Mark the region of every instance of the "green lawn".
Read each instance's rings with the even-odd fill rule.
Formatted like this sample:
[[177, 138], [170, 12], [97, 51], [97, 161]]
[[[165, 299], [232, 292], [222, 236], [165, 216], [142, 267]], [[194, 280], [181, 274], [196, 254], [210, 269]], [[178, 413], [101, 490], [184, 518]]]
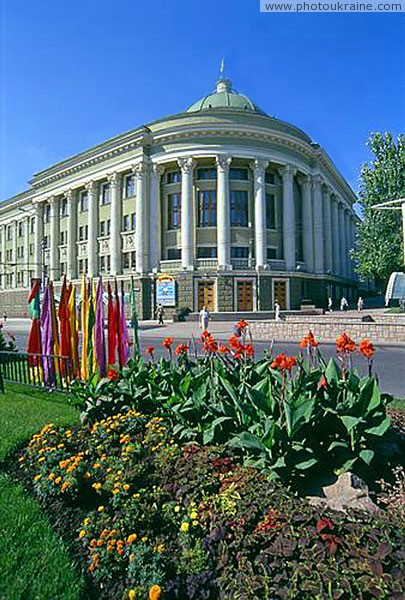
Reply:
[[[83, 597], [84, 581], [63, 541], [56, 536], [36, 500], [26, 494], [20, 486], [12, 482], [3, 472], [0, 476], [0, 600], [35, 600], [78, 599]], [[70, 423], [77, 420], [77, 412], [67, 404], [67, 397], [61, 394], [43, 392], [22, 386], [6, 384], [6, 393], [0, 396], [0, 461], [20, 442], [28, 440], [30, 436], [48, 422], [61, 423]]]

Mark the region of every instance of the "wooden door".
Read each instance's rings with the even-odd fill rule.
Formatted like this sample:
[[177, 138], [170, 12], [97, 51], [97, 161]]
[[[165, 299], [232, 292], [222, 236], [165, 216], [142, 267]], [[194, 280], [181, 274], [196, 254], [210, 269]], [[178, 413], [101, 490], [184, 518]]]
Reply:
[[214, 283], [209, 281], [198, 281], [198, 312], [205, 306], [209, 312], [214, 312], [215, 308]]
[[274, 302], [278, 302], [282, 310], [286, 310], [287, 308], [287, 283], [284, 281], [274, 281]]
[[237, 310], [240, 312], [253, 311], [253, 283], [250, 281], [237, 281]]

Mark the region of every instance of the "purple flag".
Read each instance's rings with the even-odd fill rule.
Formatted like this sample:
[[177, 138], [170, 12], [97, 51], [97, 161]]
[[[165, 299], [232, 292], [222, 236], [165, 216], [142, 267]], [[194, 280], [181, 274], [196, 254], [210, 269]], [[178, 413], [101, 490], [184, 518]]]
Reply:
[[51, 314], [51, 302], [49, 285], [46, 286], [44, 293], [43, 304], [41, 314], [42, 347], [43, 357], [43, 362], [44, 380], [45, 384], [50, 385], [54, 382], [54, 369], [53, 358], [49, 358], [53, 353], [52, 315]]
[[100, 276], [98, 283], [96, 295], [96, 307], [95, 324], [94, 335], [95, 353], [98, 370], [101, 377], [106, 376], [106, 352], [105, 343], [104, 320], [103, 291], [102, 279]]
[[121, 296], [120, 319], [121, 340], [122, 350], [122, 362], [123, 366], [127, 364], [129, 357], [129, 349], [127, 327], [125, 315], [124, 290], [124, 283], [125, 282], [121, 281]]

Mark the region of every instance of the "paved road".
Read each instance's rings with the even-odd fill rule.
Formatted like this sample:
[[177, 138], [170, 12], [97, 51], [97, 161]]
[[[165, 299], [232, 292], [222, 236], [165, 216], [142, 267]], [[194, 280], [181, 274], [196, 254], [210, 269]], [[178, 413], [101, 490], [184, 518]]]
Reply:
[[[375, 371], [379, 378], [383, 391], [400, 397], [405, 397], [405, 345], [403, 346], [378, 346], [374, 361]], [[143, 350], [150, 345], [154, 345], [158, 357], [166, 352], [162, 347], [161, 342], [166, 337], [171, 335], [174, 339], [174, 345], [183, 341], [189, 341], [193, 335], [198, 342], [200, 331], [197, 323], [168, 323], [164, 326], [158, 326], [153, 322], [142, 322], [140, 329], [140, 343]], [[17, 345], [21, 350], [25, 349], [30, 323], [29, 319], [7, 319], [6, 330], [16, 338]], [[220, 322], [212, 321], [210, 330], [219, 341], [225, 342], [233, 332], [233, 322]], [[298, 343], [284, 342], [275, 342], [273, 353], [285, 352], [294, 355], [298, 354]], [[366, 374], [366, 360], [361, 356], [354, 356], [354, 364], [362, 374]], [[262, 355], [265, 349], [269, 349], [271, 343], [258, 341], [254, 343], [257, 357]], [[335, 348], [333, 344], [322, 344], [321, 350], [324, 356], [328, 358], [335, 355]]]

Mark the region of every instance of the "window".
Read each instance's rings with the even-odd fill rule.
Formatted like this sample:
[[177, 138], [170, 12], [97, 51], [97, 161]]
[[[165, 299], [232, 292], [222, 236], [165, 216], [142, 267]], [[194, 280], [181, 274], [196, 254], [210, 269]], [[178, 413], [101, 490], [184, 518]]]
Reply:
[[275, 173], [266, 171], [265, 176], [265, 183], [268, 184], [274, 185], [276, 182], [275, 177]]
[[135, 251], [131, 251], [133, 252], [127, 252], [123, 254], [123, 268], [126, 269], [131, 269], [131, 268], [135, 270], [136, 266], [136, 255]]
[[100, 203], [101, 205], [105, 205], [110, 204], [110, 185], [109, 183], [105, 183], [100, 185]]
[[238, 191], [232, 190], [230, 196], [231, 226], [236, 227], [248, 227], [248, 195], [247, 191]]
[[267, 260], [273, 260], [277, 259], [277, 249], [268, 247], [267, 250]]
[[83, 241], [88, 239], [88, 225], [84, 225], [86, 226], [80, 226], [79, 229], [79, 241]]
[[48, 236], [45, 235], [43, 238], [43, 240], [42, 245], [45, 250], [48, 246]]
[[45, 223], [49, 223], [50, 221], [50, 215], [51, 209], [50, 204], [46, 204], [45, 206], [44, 213], [44, 219]]
[[236, 258], [234, 259], [243, 258], [249, 258], [249, 248], [247, 247], [241, 247], [237, 246], [239, 247], [231, 247], [231, 258]]
[[7, 239], [8, 241], [12, 240], [12, 227], [10, 224], [7, 228]]
[[131, 198], [135, 196], [135, 175], [131, 174], [125, 176], [124, 183], [124, 198]]
[[167, 182], [168, 184], [177, 183], [181, 182], [181, 171], [179, 170], [175, 170], [177, 171], [169, 171], [167, 174]]
[[35, 233], [35, 217], [31, 217], [30, 222], [30, 233], [33, 234]]
[[79, 259], [78, 263], [78, 267], [79, 273], [86, 272], [87, 274], [88, 268], [88, 259]]
[[23, 222], [19, 222], [18, 225], [18, 237], [22, 237], [24, 234], [24, 226]]
[[131, 226], [132, 230], [135, 230], [136, 228], [136, 213], [132, 213], [131, 216]]
[[88, 210], [88, 192], [86, 191], [82, 191], [80, 194], [79, 198], [79, 202], [80, 212], [87, 212]]
[[108, 236], [110, 233], [110, 224], [111, 222], [109, 218], [108, 220], [100, 222], [99, 233], [100, 236]]
[[63, 218], [67, 217], [68, 215], [68, 203], [67, 198], [62, 198], [60, 205], [60, 217]]
[[230, 168], [229, 173], [229, 179], [232, 180], [248, 180], [248, 169], [246, 168]]
[[22, 246], [17, 248], [17, 258], [19, 259], [23, 259], [24, 257], [24, 247]]
[[275, 195], [273, 194], [265, 193], [266, 207], [266, 225], [267, 229], [276, 229], [275, 206]]
[[34, 254], [34, 245], [32, 242], [29, 246], [29, 254], [32, 255]]
[[181, 249], [175, 248], [169, 248], [167, 252], [168, 260], [180, 260], [181, 258]]
[[99, 225], [99, 234], [100, 236], [104, 236], [105, 234], [105, 227], [106, 223], [105, 221], [101, 221]]
[[100, 272], [109, 272], [110, 268], [110, 256], [108, 255], [106, 256], [101, 256], [100, 259]]
[[132, 213], [123, 216], [123, 231], [134, 231], [136, 227], [136, 213]]
[[205, 227], [216, 226], [217, 222], [217, 201], [216, 190], [210, 191], [198, 191], [198, 210], [197, 227]]
[[67, 231], [61, 231], [60, 234], [60, 245], [64, 245], [67, 244]]
[[61, 262], [60, 265], [60, 270], [61, 276], [67, 274], [67, 263], [65, 262]]
[[217, 170], [214, 166], [209, 168], [203, 168], [197, 169], [197, 179], [200, 180], [216, 180], [217, 178]]
[[123, 268], [125, 269], [129, 269], [130, 267], [130, 254], [131, 253], [127, 252], [123, 254]]
[[13, 259], [13, 254], [12, 249], [8, 249], [7, 251], [6, 249], [6, 260], [8, 261], [12, 261]]
[[22, 285], [23, 281], [23, 272], [21, 271], [20, 270], [17, 274], [17, 283], [18, 285]]
[[197, 258], [217, 258], [217, 247], [197, 247]]
[[167, 196], [168, 214], [168, 229], [171, 230], [179, 229], [181, 225], [181, 193], [174, 193]]

